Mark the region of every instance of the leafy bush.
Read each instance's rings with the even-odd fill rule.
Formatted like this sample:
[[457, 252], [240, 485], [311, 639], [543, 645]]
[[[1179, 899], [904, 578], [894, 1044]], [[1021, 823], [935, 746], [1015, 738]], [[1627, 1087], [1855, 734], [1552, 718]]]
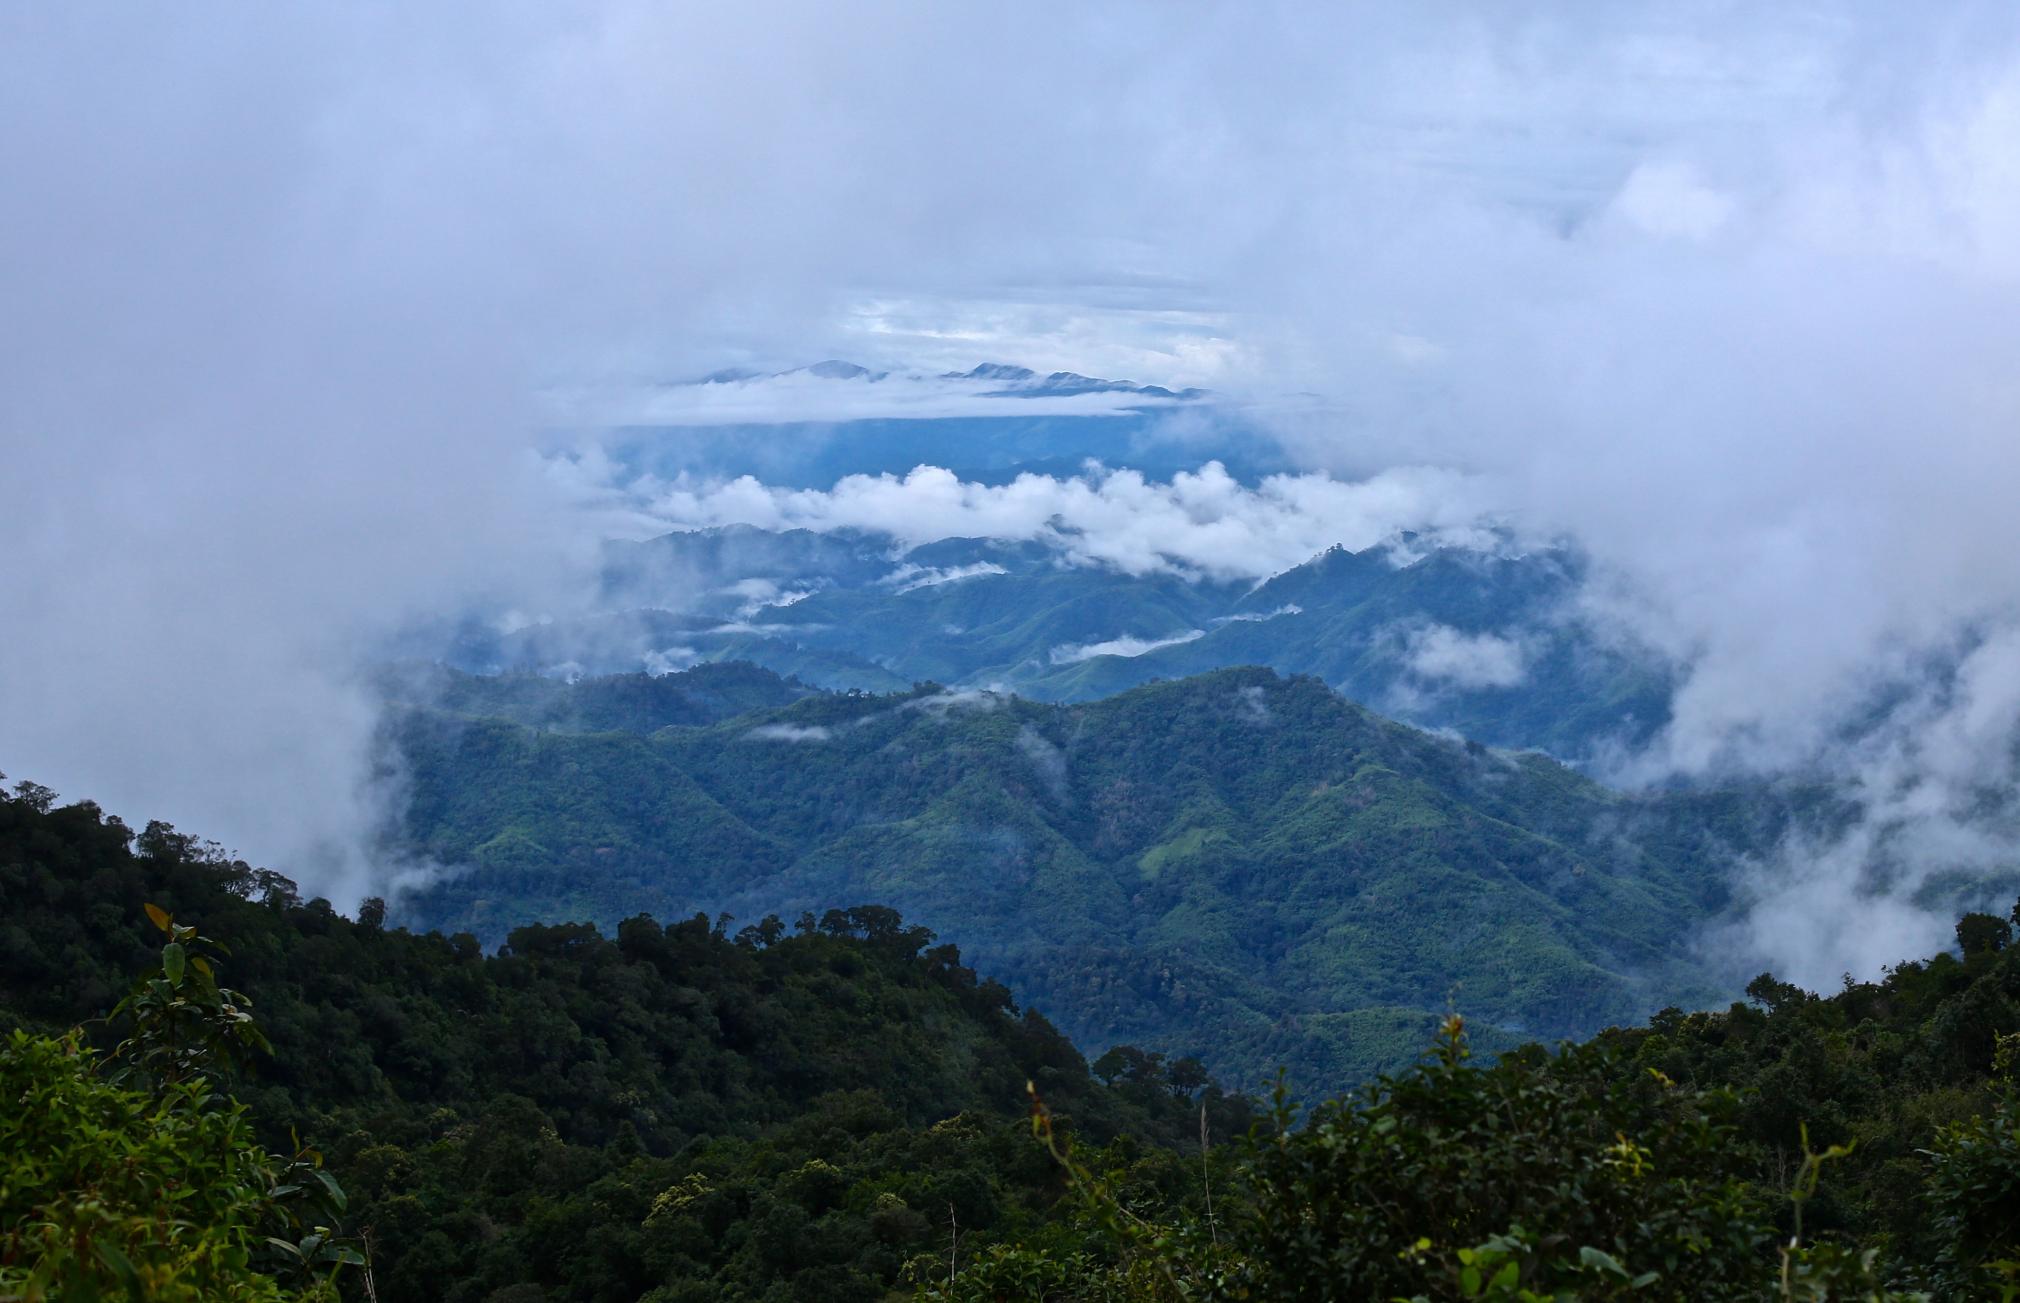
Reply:
[[159, 970], [143, 979], [120, 1008], [133, 1031], [112, 1060], [101, 1060], [74, 1031], [61, 1037], [33, 1036], [17, 1028], [0, 1049], [0, 1144], [0, 1294], [27, 1299], [129, 1297], [171, 1300], [335, 1299], [334, 1270], [364, 1260], [313, 1218], [342, 1212], [345, 1195], [311, 1150], [276, 1158], [257, 1143], [246, 1109], [220, 1091], [237, 1047], [259, 1043], [242, 996], [218, 986], [199, 937], [151, 905], [148, 914], [168, 936]]

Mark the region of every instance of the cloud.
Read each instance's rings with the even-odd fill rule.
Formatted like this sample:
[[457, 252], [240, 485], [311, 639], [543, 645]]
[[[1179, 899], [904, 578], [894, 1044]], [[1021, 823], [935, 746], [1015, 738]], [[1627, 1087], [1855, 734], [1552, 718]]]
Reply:
[[751, 739], [759, 740], [793, 742], [824, 742], [832, 739], [832, 730], [824, 726], [806, 726], [778, 723], [757, 726], [747, 731], [744, 736]]
[[2006, 914], [2020, 888], [2020, 803], [2015, 794], [2016, 746], [2020, 746], [2020, 629], [2007, 627], [1990, 634], [1956, 656], [1953, 672], [1918, 675], [1877, 721], [1829, 756], [1830, 770], [1860, 811], [1848, 826], [1800, 835], [1753, 865], [1738, 880], [1745, 911], [1711, 938], [1713, 954], [1773, 961], [1780, 975], [1816, 989], [1833, 985], [1844, 972], [1868, 977], [1886, 965], [1946, 947], [1959, 905]]
[[1163, 648], [1185, 644], [1204, 636], [1204, 630], [1190, 629], [1177, 634], [1157, 639], [1144, 639], [1126, 635], [1103, 641], [1085, 644], [1063, 644], [1050, 649], [1049, 658], [1054, 665], [1074, 664], [1100, 656], [1137, 657]]
[[959, 582], [974, 578], [1008, 574], [1007, 568], [992, 562], [977, 562], [965, 566], [945, 567], [922, 567], [907, 563], [878, 582], [893, 586], [894, 593], [901, 594], [924, 588]]
[[1063, 805], [1072, 803], [1066, 755], [1062, 749], [1044, 737], [1033, 725], [1027, 723], [1020, 726], [1016, 739], [1018, 751], [1029, 760], [1055, 801]]
[[762, 577], [746, 577], [726, 586], [720, 591], [745, 600], [736, 613], [739, 620], [747, 620], [765, 610], [789, 607], [814, 595], [818, 588], [787, 589], [774, 579]]
[[1303, 607], [1293, 603], [1285, 603], [1267, 612], [1240, 612], [1215, 618], [1213, 622], [1217, 625], [1228, 623], [1261, 622], [1292, 615], [1303, 614]]
[[[1596, 609], [1655, 643], [1685, 671], [1674, 723], [1645, 772], [1779, 771], [1821, 762], [1878, 685], [1954, 645], [1965, 630], [2006, 624], [2020, 605], [2020, 576], [2000, 561], [2020, 540], [1997, 489], [2020, 473], [2019, 404], [2005, 361], [2020, 342], [2020, 180], [2000, 142], [2020, 128], [2020, 53], [2009, 22], [1969, 8], [1922, 31], [1839, 19], [1827, 33], [1742, 29], [1724, 57], [1682, 43], [1668, 53], [1685, 64], [1709, 58], [1740, 80], [1771, 77], [1771, 48], [1803, 50], [1801, 81], [1782, 111], [1735, 124], [1671, 122], [1595, 176], [1589, 193], [1541, 208], [1510, 203], [1493, 177], [1461, 173], [1407, 194], [1420, 216], [1406, 223], [1378, 194], [1331, 229], [1299, 228], [1297, 259], [1256, 265], [1254, 306], [1318, 348], [1312, 377], [1343, 397], [1277, 416], [1305, 457], [1343, 473], [1403, 457], [1470, 470], [1479, 498], [1540, 533], [1570, 535], [1597, 561]], [[1624, 75], [1643, 45], [1600, 27], [1574, 62]], [[1399, 368], [1385, 345], [1400, 329], [1437, 345], [1437, 359]], [[1490, 77], [1517, 75], [1513, 46], [1482, 49]], [[1870, 61], [1893, 40], [1903, 62], [1887, 70]]]
[[949, 714], [965, 712], [989, 713], [1001, 708], [1010, 698], [1009, 693], [987, 688], [948, 689], [908, 699], [899, 706], [898, 710], [920, 712], [936, 718], [942, 718]]
[[1713, 236], [1734, 213], [1735, 201], [1704, 182], [1690, 166], [1673, 164], [1645, 164], [1633, 170], [1613, 200], [1611, 211], [1651, 235], [1703, 240]]
[[566, 1], [493, 10], [314, 3], [256, 14], [204, 3], [152, 14], [47, 7], [0, 17], [0, 230], [0, 553], [1, 765], [137, 819], [160, 815], [233, 846], [347, 905], [386, 877], [380, 834], [403, 799], [376, 746], [378, 711], [359, 670], [415, 624], [476, 606], [564, 613], [589, 584], [595, 533], [613, 502], [574, 494], [522, 454], [549, 416], [534, 396], [554, 386], [662, 375], [670, 356], [708, 365], [860, 341], [860, 309], [881, 295], [970, 298], [983, 282], [1062, 285], [1114, 256], [1056, 255], [1097, 233], [1127, 177], [1040, 203], [1079, 132], [1026, 72], [1048, 62], [1082, 85], [1135, 63], [1071, 13], [983, 33], [931, 6], [887, 6], [871, 20], [806, 3], [744, 13]]
[[1442, 624], [1432, 624], [1409, 631], [1402, 656], [1410, 672], [1420, 678], [1464, 689], [1511, 688], [1521, 684], [1527, 675], [1527, 654], [1520, 641], [1491, 633], [1469, 634]]
[[1302, 563], [1333, 545], [1368, 548], [1404, 530], [1419, 530], [1449, 540], [1493, 547], [1500, 541], [1481, 523], [1487, 501], [1466, 474], [1427, 467], [1398, 467], [1354, 482], [1319, 473], [1269, 476], [1252, 488], [1236, 480], [1216, 461], [1158, 483], [1133, 470], [1096, 468], [1077, 478], [1024, 473], [1002, 486], [961, 480], [950, 470], [923, 465], [904, 475], [848, 475], [828, 490], [786, 490], [745, 476], [726, 483], [640, 480], [631, 487], [641, 511], [672, 529], [744, 524], [771, 529], [862, 530], [889, 534], [908, 547], [948, 538], [1036, 541], [1058, 549], [1071, 563], [1104, 565], [1131, 574], [1178, 573], [1231, 581], [1262, 579]]
[[769, 636], [826, 629], [828, 625], [816, 623], [785, 623], [781, 622], [757, 623], [739, 620], [719, 624], [706, 630], [708, 634], [723, 635], [746, 635]]
[[643, 657], [644, 671], [655, 678], [679, 672], [692, 667], [700, 659], [694, 648], [683, 646], [672, 646], [646, 652]]
[[[1228, 382], [1245, 383], [1260, 359], [1236, 335], [1238, 324], [1201, 298], [1199, 289], [1165, 279], [1158, 284], [1076, 285], [1067, 296], [1030, 286], [1006, 296], [1003, 286], [979, 297], [917, 292], [907, 296], [881, 296], [850, 306], [847, 324], [880, 353], [939, 372], [968, 369], [982, 356], [1013, 360], [1043, 373], [1058, 371], [1153, 381], [1171, 387], [1216, 387]], [[1118, 407], [1156, 406], [1117, 398]]]

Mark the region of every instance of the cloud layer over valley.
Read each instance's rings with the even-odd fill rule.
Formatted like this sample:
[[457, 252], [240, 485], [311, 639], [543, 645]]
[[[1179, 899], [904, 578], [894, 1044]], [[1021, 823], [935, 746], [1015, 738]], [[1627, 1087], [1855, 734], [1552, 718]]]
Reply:
[[1334, 546], [1363, 550], [1406, 530], [1431, 531], [1456, 544], [1493, 548], [1498, 541], [1485, 517], [1489, 499], [1463, 474], [1430, 467], [1400, 467], [1354, 482], [1321, 473], [1269, 477], [1254, 487], [1243, 485], [1211, 461], [1198, 470], [1158, 483], [1133, 470], [1096, 468], [1081, 476], [1022, 474], [1003, 486], [962, 480], [946, 468], [923, 466], [905, 475], [849, 475], [829, 490], [784, 490], [745, 476], [727, 483], [634, 483], [630, 487], [638, 512], [631, 525], [644, 531], [742, 524], [768, 529], [860, 530], [889, 535], [902, 546], [966, 537], [1045, 543], [1071, 563], [1105, 565], [1129, 574], [1176, 573], [1220, 580], [1260, 580], [1289, 569]]

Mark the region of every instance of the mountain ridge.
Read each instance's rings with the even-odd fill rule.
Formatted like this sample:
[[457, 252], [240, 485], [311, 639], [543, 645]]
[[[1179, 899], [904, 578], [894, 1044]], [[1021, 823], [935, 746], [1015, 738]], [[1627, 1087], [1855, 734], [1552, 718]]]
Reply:
[[820, 694], [701, 726], [669, 726], [650, 734], [560, 734], [408, 704], [393, 727], [413, 788], [408, 834], [417, 852], [472, 868], [402, 903], [412, 923], [492, 935], [533, 918], [714, 911], [791, 914], [846, 899], [877, 899], [939, 931], [1026, 992], [1084, 1045], [1129, 1041], [1197, 1054], [1237, 1084], [1251, 1086], [1278, 1061], [1332, 1084], [1402, 1061], [1460, 982], [1469, 1008], [1506, 1037], [1572, 1035], [1720, 992], [1684, 950], [1688, 931], [1726, 904], [1731, 847], [1768, 845], [1822, 805], [1722, 792], [1638, 795], [1610, 792], [1545, 757], [1459, 743], [1382, 719], [1315, 680], [1238, 667], [1071, 705], [926, 684], [896, 695]]
[[691, 386], [746, 384], [804, 375], [828, 381], [878, 384], [886, 381], [917, 382], [930, 379], [997, 385], [977, 395], [981, 397], [1065, 397], [1094, 393], [1122, 393], [1182, 403], [1212, 397], [1212, 391], [1196, 387], [1172, 388], [1129, 380], [1095, 377], [1062, 370], [1042, 375], [1028, 367], [984, 361], [965, 371], [951, 370], [932, 375], [924, 372], [876, 369], [845, 360], [830, 358], [811, 364], [774, 371], [735, 367], [720, 369], [681, 384]]
[[1356, 552], [1333, 548], [1254, 585], [1161, 569], [1139, 574], [1070, 558], [1044, 542], [950, 537], [906, 548], [887, 536], [847, 528], [824, 532], [725, 526], [612, 545], [605, 569], [601, 616], [467, 642], [454, 662], [474, 670], [574, 667], [588, 674], [743, 658], [823, 688], [898, 691], [917, 681], [1001, 687], [1044, 700], [1088, 701], [1148, 682], [1250, 663], [1319, 677], [1348, 695], [1421, 727], [1450, 729], [1501, 747], [1536, 747], [1573, 762], [1644, 744], [1667, 722], [1675, 670], [1651, 650], [1624, 644], [1592, 623], [1580, 605], [1584, 562], [1566, 549], [1486, 550], [1406, 536]]

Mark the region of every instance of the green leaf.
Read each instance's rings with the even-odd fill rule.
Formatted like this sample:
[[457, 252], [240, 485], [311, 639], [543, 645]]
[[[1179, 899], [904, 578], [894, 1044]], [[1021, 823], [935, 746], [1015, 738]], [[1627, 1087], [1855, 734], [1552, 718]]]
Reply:
[[93, 1243], [93, 1251], [107, 1269], [117, 1277], [133, 1297], [143, 1297], [141, 1280], [131, 1262], [117, 1246], [103, 1241]]
[[171, 942], [163, 947], [162, 958], [164, 973], [171, 984], [179, 986], [184, 975], [185, 959], [185, 951], [181, 943]]
[[1580, 1261], [1583, 1266], [1596, 1268], [1616, 1277], [1626, 1278], [1627, 1273], [1618, 1261], [1610, 1255], [1596, 1248], [1585, 1246], [1579, 1250]]
[[331, 1174], [321, 1168], [313, 1169], [312, 1175], [323, 1185], [330, 1203], [339, 1211], [344, 1211], [347, 1206], [347, 1197], [339, 1184]]

